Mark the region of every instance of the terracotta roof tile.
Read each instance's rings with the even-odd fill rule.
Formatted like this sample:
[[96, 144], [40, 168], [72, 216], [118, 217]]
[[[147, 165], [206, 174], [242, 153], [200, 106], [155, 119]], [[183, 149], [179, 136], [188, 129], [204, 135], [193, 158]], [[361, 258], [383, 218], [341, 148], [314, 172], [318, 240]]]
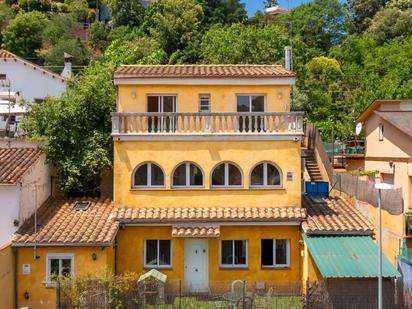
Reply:
[[173, 226], [172, 231], [172, 237], [219, 237], [220, 235], [220, 227], [218, 226], [194, 226], [190, 227], [178, 226]]
[[6, 50], [2, 49], [0, 49], [0, 58], [15, 58], [15, 55], [12, 53]]
[[230, 64], [228, 65], [216, 64], [210, 65], [123, 65], [114, 73], [114, 79], [131, 78], [267, 78], [290, 77], [295, 77], [294, 73], [287, 70], [280, 65], [275, 65], [265, 64], [261, 65], [253, 64]]
[[149, 223], [154, 222], [214, 222], [248, 221], [250, 222], [263, 221], [302, 221], [306, 215], [305, 209], [298, 207], [263, 207], [259, 208], [241, 207], [218, 207], [216, 208], [114, 208], [112, 214], [112, 218], [125, 222], [145, 222]]
[[51, 199], [41, 206], [37, 213], [37, 218], [38, 226], [37, 233], [34, 232], [34, 215], [23, 224], [15, 234], [13, 241], [13, 245], [17, 246], [42, 245], [61, 245], [65, 244], [70, 245], [110, 245], [115, 237], [119, 226], [119, 222], [113, 221], [110, 217], [113, 207], [111, 199], [88, 199], [92, 204], [85, 210], [75, 210], [73, 207], [76, 199], [58, 200]]
[[308, 234], [348, 234], [372, 235], [374, 228], [371, 222], [370, 222], [354, 207], [342, 197], [331, 197], [322, 201], [313, 200], [308, 197], [303, 197], [303, 204], [307, 211], [307, 219], [302, 224], [303, 231]]
[[30, 167], [38, 160], [41, 155], [41, 151], [39, 149], [31, 148], [0, 148], [0, 184], [12, 185], [16, 184], [19, 180]]

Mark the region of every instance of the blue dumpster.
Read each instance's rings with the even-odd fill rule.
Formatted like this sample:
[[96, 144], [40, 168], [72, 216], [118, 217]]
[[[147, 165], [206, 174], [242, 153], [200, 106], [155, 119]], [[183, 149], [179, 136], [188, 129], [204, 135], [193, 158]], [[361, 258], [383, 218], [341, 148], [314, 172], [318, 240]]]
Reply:
[[309, 197], [318, 198], [327, 198], [329, 195], [329, 183], [327, 182], [320, 181], [314, 182], [310, 181], [312, 182], [305, 182], [305, 194], [309, 196]]

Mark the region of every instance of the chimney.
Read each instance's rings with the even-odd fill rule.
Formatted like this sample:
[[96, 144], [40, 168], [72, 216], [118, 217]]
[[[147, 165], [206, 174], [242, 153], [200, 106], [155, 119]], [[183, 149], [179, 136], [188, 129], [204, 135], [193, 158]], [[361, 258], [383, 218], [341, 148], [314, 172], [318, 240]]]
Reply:
[[285, 54], [285, 63], [284, 67], [288, 70], [291, 71], [292, 69], [292, 50], [291, 46], [287, 46], [284, 48]]
[[64, 68], [61, 74], [62, 78], [63, 77], [69, 78], [72, 74], [72, 60], [73, 56], [65, 52], [64, 53]]

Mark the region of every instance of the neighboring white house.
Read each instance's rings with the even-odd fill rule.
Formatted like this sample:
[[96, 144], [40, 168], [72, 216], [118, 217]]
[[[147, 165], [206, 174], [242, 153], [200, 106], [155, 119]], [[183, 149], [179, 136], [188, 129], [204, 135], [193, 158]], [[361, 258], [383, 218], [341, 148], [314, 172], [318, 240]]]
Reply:
[[3, 95], [6, 95], [10, 84], [10, 91], [18, 94], [19, 99], [23, 99], [29, 102], [41, 102], [48, 96], [59, 97], [66, 89], [66, 85], [67, 83], [65, 78], [42, 67], [23, 59], [8, 51], [0, 49], [0, 85]]
[[4, 148], [7, 146], [0, 144], [0, 247], [10, 241], [13, 234], [24, 221], [33, 214], [36, 209], [51, 195], [51, 168], [46, 162], [46, 156], [36, 147]]

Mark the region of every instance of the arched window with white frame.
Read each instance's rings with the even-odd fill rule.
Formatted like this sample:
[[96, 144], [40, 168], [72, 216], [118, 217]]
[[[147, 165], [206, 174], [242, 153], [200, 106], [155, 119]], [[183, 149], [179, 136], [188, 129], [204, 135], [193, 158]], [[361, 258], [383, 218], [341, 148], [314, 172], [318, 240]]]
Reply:
[[250, 187], [282, 187], [282, 176], [281, 172], [279, 168], [273, 164], [268, 162], [264, 162], [259, 164], [254, 167], [251, 173], [250, 180]]
[[203, 173], [199, 166], [190, 162], [186, 162], [179, 165], [174, 171], [172, 179], [172, 187], [203, 187]]
[[135, 171], [133, 177], [133, 187], [136, 188], [159, 187], [164, 187], [165, 183], [164, 182], [164, 173], [162, 169], [158, 165], [154, 163], [149, 162], [140, 165]]
[[211, 187], [241, 187], [243, 184], [242, 178], [243, 179], [241, 171], [239, 167], [232, 163], [228, 162], [224, 162], [215, 167], [212, 172], [211, 183]]

